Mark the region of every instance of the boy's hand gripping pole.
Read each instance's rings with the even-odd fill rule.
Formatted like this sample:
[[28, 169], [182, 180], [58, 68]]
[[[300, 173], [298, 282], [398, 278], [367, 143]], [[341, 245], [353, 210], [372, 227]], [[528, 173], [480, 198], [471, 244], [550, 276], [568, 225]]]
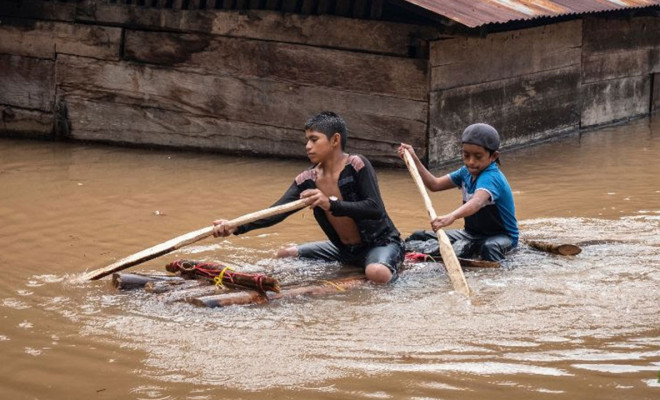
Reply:
[[[470, 291], [455, 253], [447, 235], [442, 229], [437, 229], [436, 234], [439, 242], [439, 246], [442, 259], [446, 268], [454, 290], [467, 296], [470, 296]], [[427, 192], [424, 184], [413, 159], [408, 150], [404, 150], [404, 160], [412, 177], [416, 184], [418, 189], [424, 200], [425, 205], [431, 221], [435, 220], [437, 216]]]

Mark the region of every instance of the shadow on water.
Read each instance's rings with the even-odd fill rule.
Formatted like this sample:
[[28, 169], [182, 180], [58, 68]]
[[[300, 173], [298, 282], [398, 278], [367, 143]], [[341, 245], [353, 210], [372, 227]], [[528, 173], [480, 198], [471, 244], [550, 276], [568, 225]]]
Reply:
[[[0, 283], [0, 350], [5, 361], [0, 367], [0, 385], [10, 398], [129, 398], [142, 399], [295, 398], [465, 399], [470, 398], [657, 398], [660, 393], [660, 319], [658, 315], [660, 270], [660, 183], [654, 150], [658, 149], [660, 125], [643, 121], [504, 155], [504, 170], [514, 188], [523, 238], [582, 244], [583, 252], [575, 257], [554, 256], [521, 246], [500, 269], [469, 269], [465, 275], [475, 295], [469, 300], [453, 292], [441, 264], [427, 263], [412, 264], [393, 286], [369, 286], [321, 297], [283, 299], [268, 305], [204, 309], [140, 291], [116, 292], [106, 280], [73, 285], [70, 280], [86, 268], [93, 268], [182, 233], [208, 225], [220, 213], [234, 216], [270, 205], [305, 163], [223, 158], [59, 144], [0, 141], [0, 179], [5, 189], [0, 204], [5, 251], [0, 255], [6, 278]], [[289, 218], [281, 227], [229, 239], [204, 241], [135, 268], [140, 271], [159, 271], [172, 259], [224, 260], [249, 272], [266, 272], [289, 284], [325, 279], [343, 273], [342, 267], [273, 259], [275, 249], [289, 243], [323, 237], [308, 209]], [[379, 170], [380, 185], [391, 217], [404, 234], [427, 226], [426, 215], [405, 170]], [[458, 193], [433, 194], [436, 209], [452, 209], [458, 200]]]

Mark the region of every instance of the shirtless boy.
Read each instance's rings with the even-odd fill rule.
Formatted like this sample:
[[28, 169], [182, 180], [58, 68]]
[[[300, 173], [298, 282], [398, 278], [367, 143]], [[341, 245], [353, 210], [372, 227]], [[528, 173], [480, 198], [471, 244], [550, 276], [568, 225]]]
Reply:
[[[400, 234], [386, 212], [381, 196], [375, 172], [368, 160], [362, 155], [344, 153], [348, 132], [344, 120], [334, 112], [324, 111], [309, 119], [305, 125], [306, 153], [313, 165], [298, 175], [285, 193], [273, 206], [284, 204], [302, 198], [313, 211], [314, 217], [329, 240], [310, 243], [279, 249], [277, 257], [296, 257], [337, 262], [364, 267], [366, 276], [371, 282], [386, 283], [394, 280], [404, 257], [404, 249]], [[252, 230], [271, 226], [280, 222], [297, 211], [292, 211], [236, 227], [229, 226], [226, 220], [214, 220], [214, 236], [219, 237], [242, 234]]]

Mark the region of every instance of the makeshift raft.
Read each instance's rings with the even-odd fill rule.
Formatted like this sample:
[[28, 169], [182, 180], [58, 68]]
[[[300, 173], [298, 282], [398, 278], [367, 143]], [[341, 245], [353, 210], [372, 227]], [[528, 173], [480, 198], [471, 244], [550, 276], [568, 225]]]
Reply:
[[[276, 300], [301, 296], [317, 296], [346, 291], [364, 285], [367, 281], [366, 277], [362, 274], [314, 282], [302, 285], [290, 285], [281, 287], [277, 279], [261, 274], [248, 274], [235, 271], [232, 267], [217, 263], [188, 260], [178, 260], [165, 265], [168, 274], [113, 273], [112, 283], [115, 288], [122, 290], [140, 289], [160, 297], [165, 302], [187, 302], [196, 306], [213, 308], [235, 305], [264, 304]], [[556, 245], [535, 241], [526, 242], [531, 248], [557, 255], [576, 255], [582, 250], [576, 245]], [[500, 264], [496, 262], [458, 258], [462, 268], [499, 268]], [[428, 255], [419, 253], [407, 253], [404, 269], [409, 269], [412, 262], [433, 262], [439, 260]]]
[[122, 290], [129, 290], [143, 288], [145, 292], [159, 295], [166, 302], [184, 301], [198, 306], [209, 307], [224, 307], [232, 305], [262, 304], [279, 299], [300, 296], [320, 295], [345, 291], [360, 286], [366, 282], [365, 275], [356, 275], [338, 279], [326, 280], [305, 285], [293, 285], [281, 288], [277, 279], [261, 274], [247, 274], [234, 271], [229, 267], [216, 263], [208, 263], [189, 260], [179, 260], [165, 266], [168, 271], [178, 275], [154, 274], [114, 273], [112, 280], [113, 286]]

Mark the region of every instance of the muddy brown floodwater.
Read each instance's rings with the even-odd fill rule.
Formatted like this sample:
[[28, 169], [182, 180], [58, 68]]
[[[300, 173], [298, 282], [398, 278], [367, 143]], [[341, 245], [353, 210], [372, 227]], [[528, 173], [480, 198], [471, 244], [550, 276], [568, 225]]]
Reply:
[[[288, 399], [660, 399], [660, 120], [657, 116], [503, 154], [502, 167], [513, 187], [523, 239], [573, 243], [587, 241], [578, 257], [558, 257], [522, 247], [498, 270], [466, 270], [466, 278], [474, 293], [470, 301], [453, 292], [442, 265], [428, 263], [415, 265], [392, 286], [368, 286], [322, 297], [289, 299], [262, 306], [203, 309], [183, 303], [165, 303], [153, 294], [115, 291], [107, 280], [74, 284], [77, 275], [184, 233], [209, 225], [214, 218], [231, 218], [269, 206], [308, 163], [301, 161], [282, 161], [175, 152], [128, 149], [82, 144], [0, 140], [0, 271], [0, 399], [12, 399]], [[275, 250], [286, 244], [324, 238], [308, 209], [274, 227], [225, 240], [209, 239], [133, 268], [137, 271], [161, 271], [166, 262], [179, 258], [226, 261], [242, 266], [246, 271], [271, 273], [287, 284], [335, 276], [341, 267], [272, 259]], [[378, 169], [378, 175], [386, 206], [395, 224], [404, 235], [429, 225], [423, 203], [406, 169]], [[431, 194], [438, 213], [456, 208], [460, 198], [458, 190]]]

